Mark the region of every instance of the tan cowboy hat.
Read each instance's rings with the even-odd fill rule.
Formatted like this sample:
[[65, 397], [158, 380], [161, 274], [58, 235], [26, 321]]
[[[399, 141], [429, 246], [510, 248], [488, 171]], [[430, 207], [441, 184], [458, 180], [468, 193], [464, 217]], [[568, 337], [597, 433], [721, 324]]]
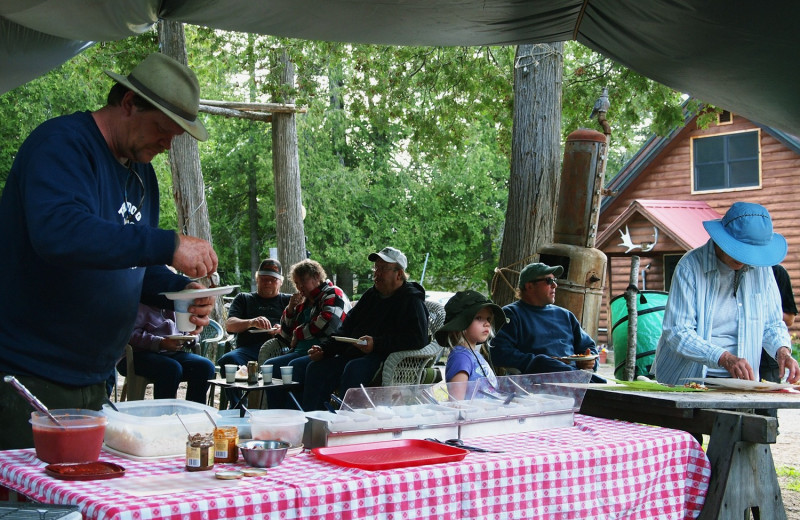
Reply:
[[199, 84], [195, 75], [188, 67], [161, 53], [155, 53], [148, 56], [125, 77], [107, 70], [104, 72], [111, 78], [132, 90], [161, 111], [199, 141], [208, 140], [208, 133], [201, 121], [197, 118], [199, 106]]

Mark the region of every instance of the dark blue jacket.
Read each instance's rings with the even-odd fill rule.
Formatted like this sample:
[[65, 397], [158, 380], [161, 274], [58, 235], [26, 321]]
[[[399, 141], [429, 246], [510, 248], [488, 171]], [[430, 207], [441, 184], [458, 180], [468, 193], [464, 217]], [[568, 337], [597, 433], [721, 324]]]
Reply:
[[0, 243], [3, 247], [0, 261], [0, 373], [36, 375], [67, 385], [83, 386], [102, 382], [108, 377], [132, 333], [140, 298], [150, 303], [169, 304], [158, 292], [184, 289], [189, 279], [171, 273], [164, 265], [172, 262], [176, 232], [158, 229], [159, 200], [156, 176], [151, 164], [132, 164], [144, 183], [144, 203], [130, 225], [124, 222], [125, 204], [139, 206], [143, 189], [130, 171], [115, 159], [89, 111], [51, 119], [34, 130], [21, 146], [8, 177], [0, 203]]

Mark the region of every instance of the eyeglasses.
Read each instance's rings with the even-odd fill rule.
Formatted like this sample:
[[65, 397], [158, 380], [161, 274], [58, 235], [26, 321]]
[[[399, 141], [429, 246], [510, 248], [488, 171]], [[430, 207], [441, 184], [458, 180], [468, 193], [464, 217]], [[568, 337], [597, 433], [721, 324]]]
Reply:
[[558, 281], [556, 278], [555, 278], [547, 277], [549, 278], [545, 278], [533, 280], [533, 283], [541, 282], [545, 282], [548, 286], [553, 286], [557, 285]]
[[[124, 209], [123, 219], [126, 224], [134, 222], [136, 214], [141, 212], [145, 197], [145, 187], [142, 179], [137, 172], [133, 170], [129, 163], [128, 168], [129, 173], [124, 190]], [[141, 196], [137, 206], [132, 206], [128, 200], [128, 192], [134, 185], [134, 177], [141, 188]]]
[[395, 268], [390, 266], [374, 266], [370, 269], [375, 273], [380, 272], [396, 271], [399, 270]]

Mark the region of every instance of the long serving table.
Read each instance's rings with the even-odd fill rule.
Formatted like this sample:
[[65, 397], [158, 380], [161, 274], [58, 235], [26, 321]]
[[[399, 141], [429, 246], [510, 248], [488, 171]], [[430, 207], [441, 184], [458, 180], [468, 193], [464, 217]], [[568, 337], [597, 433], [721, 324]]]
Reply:
[[711, 390], [704, 392], [657, 392], [610, 389], [597, 385], [585, 385], [587, 389], [581, 408], [582, 413], [594, 416], [618, 419], [680, 429], [696, 435], [709, 434], [708, 453], [712, 469], [712, 479], [700, 519], [729, 519], [741, 520], [749, 510], [758, 510], [762, 519], [786, 520], [786, 516], [769, 444], [776, 443], [778, 431], [778, 419], [749, 412], [756, 410], [773, 411], [782, 408], [800, 408], [800, 392], [752, 392]]
[[695, 518], [700, 513], [710, 477], [710, 463], [694, 437], [681, 431], [607, 420], [576, 414], [573, 427], [469, 439], [469, 445], [504, 451], [500, 453], [468, 453], [462, 461], [374, 471], [341, 467], [318, 460], [309, 451], [287, 459], [278, 467], [269, 469], [266, 476], [230, 481], [215, 479], [217, 469], [241, 468], [243, 463], [215, 465], [214, 471], [184, 472], [184, 458], [150, 461], [129, 460], [102, 453], [100, 459], [120, 464], [127, 469], [123, 478], [92, 481], [61, 481], [47, 476], [32, 449], [0, 452], [0, 484], [40, 502], [78, 505], [86, 519], [212, 519], [216, 518], [427, 519], [624, 519], [672, 519]]

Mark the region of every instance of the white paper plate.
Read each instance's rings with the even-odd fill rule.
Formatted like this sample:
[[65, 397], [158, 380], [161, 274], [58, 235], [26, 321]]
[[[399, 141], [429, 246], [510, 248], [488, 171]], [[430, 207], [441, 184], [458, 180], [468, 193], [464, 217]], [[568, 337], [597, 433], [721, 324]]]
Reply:
[[198, 336], [192, 335], [167, 335], [169, 336], [165, 336], [165, 338], [172, 339], [182, 340], [187, 341], [198, 339]]
[[270, 329], [259, 329], [257, 328], [253, 329], [249, 329], [246, 331], [252, 334], [265, 333], [273, 331], [275, 331], [277, 328], [274, 327]]
[[213, 297], [228, 294], [240, 285], [231, 285], [227, 286], [201, 289], [187, 289], [175, 292], [165, 292], [159, 293], [171, 300], [186, 300], [209, 296]]
[[695, 381], [704, 383], [708, 386], [712, 386], [735, 390], [741, 390], [765, 392], [774, 391], [794, 387], [794, 385], [787, 383], [778, 383], [757, 381], [729, 378], [687, 378], [688, 381]]
[[341, 342], [348, 343], [363, 345], [367, 344], [366, 343], [365, 341], [360, 340], [357, 338], [353, 338], [338, 336], [331, 336], [333, 339]]

